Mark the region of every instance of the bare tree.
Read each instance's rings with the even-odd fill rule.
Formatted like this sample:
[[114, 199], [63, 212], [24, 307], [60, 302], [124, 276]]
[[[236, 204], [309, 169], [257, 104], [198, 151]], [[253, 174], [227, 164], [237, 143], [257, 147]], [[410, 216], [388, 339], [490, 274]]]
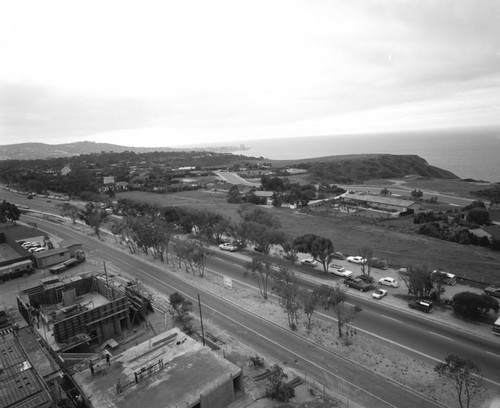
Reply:
[[246, 271], [251, 272], [252, 276], [257, 282], [261, 296], [265, 299], [269, 298], [268, 297], [268, 285], [269, 279], [273, 271], [274, 264], [271, 258], [265, 255], [259, 255], [252, 256], [252, 261], [246, 263], [245, 267]]
[[334, 286], [325, 285], [321, 285], [315, 292], [319, 302], [327, 311], [331, 306], [336, 316], [338, 324], [338, 337], [343, 338], [343, 328], [351, 324], [355, 317], [362, 309], [358, 306], [354, 306], [347, 303], [348, 299], [347, 292], [345, 288], [338, 285]]
[[443, 363], [438, 363], [434, 368], [436, 373], [442, 378], [448, 380], [457, 393], [458, 400], [460, 408], [469, 408], [473, 399], [480, 395], [483, 390], [481, 385], [482, 381], [481, 369], [473, 361], [469, 360], [463, 359], [455, 355], [449, 355]]
[[313, 292], [307, 291], [305, 294], [303, 298], [303, 302], [304, 313], [308, 321], [307, 328], [309, 331], [311, 328], [311, 320], [317, 305], [318, 301], [317, 297], [316, 296]]
[[273, 289], [278, 296], [280, 305], [287, 315], [289, 327], [293, 330], [297, 329], [299, 314], [300, 310], [302, 307], [298, 300], [299, 290], [299, 283], [297, 275], [292, 271], [290, 271], [286, 265], [282, 264], [277, 272], [273, 273], [273, 279], [275, 284]]
[[370, 276], [371, 272], [372, 261], [373, 255], [373, 249], [368, 246], [364, 246], [359, 249], [359, 253], [362, 258], [366, 260], [366, 261], [361, 264], [361, 268], [362, 274], [368, 277]]

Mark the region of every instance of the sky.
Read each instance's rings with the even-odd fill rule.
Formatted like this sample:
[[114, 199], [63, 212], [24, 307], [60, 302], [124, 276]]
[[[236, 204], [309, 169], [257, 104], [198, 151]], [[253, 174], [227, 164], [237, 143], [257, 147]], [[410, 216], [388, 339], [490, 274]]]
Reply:
[[0, 145], [29, 142], [55, 144], [87, 140], [129, 146], [162, 147], [269, 138], [406, 131], [410, 130], [500, 125], [500, 0], [283, 0], [185, 0], [117, 0], [0, 0]]

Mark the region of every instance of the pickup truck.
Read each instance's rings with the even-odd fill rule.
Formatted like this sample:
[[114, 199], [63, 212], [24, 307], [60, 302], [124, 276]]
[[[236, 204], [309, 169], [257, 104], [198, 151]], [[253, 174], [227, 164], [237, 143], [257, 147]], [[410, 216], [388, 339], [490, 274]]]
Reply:
[[433, 310], [433, 305], [431, 301], [425, 300], [411, 300], [408, 304], [409, 308], [412, 309], [416, 309], [422, 311], [426, 313], [431, 313]]

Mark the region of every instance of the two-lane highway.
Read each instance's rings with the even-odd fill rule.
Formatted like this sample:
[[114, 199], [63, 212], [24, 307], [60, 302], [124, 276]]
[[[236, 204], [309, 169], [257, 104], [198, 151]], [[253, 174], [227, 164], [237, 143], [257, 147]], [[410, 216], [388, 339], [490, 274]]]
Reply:
[[[351, 302], [360, 305], [364, 311], [355, 318], [354, 326], [359, 330], [400, 347], [401, 349], [435, 361], [441, 361], [452, 353], [465, 358], [469, 358], [480, 366], [486, 378], [500, 385], [500, 338], [492, 334], [490, 339], [474, 335], [467, 331], [430, 319], [428, 315], [420, 312], [408, 309], [401, 309], [385, 305], [383, 301], [374, 301], [365, 294], [361, 296], [358, 292], [350, 290]], [[252, 281], [243, 277], [244, 271], [243, 266], [245, 261], [232, 257], [228, 254], [222, 254], [211, 258], [208, 268], [226, 275], [243, 281], [247, 284], [254, 285]], [[318, 286], [317, 282], [301, 279], [301, 285], [311, 290]], [[330, 321], [335, 318], [332, 312], [321, 311], [316, 314], [318, 318], [322, 316]], [[325, 280], [324, 283], [343, 282], [341, 277], [333, 280]]]
[[[65, 239], [77, 239], [83, 243], [85, 250], [94, 255], [99, 254], [112, 268], [138, 278], [145, 284], [166, 295], [176, 291], [182, 293], [196, 303], [198, 292], [202, 300], [204, 317], [232, 335], [236, 339], [248, 345], [260, 354], [273, 357], [282, 364], [293, 367], [306, 375], [345, 393], [351, 399], [363, 406], [378, 407], [405, 407], [409, 408], [436, 407], [440, 405], [425, 396], [394, 383], [390, 379], [379, 376], [285, 329], [265, 320], [260, 317], [202, 289], [193, 286], [182, 278], [182, 273], [178, 274], [169, 272], [163, 267], [148, 263], [123, 251], [103, 244], [85, 235], [63, 227], [53, 225], [43, 220], [36, 219], [37, 224], [49, 233]], [[229, 268], [236, 269], [234, 264]]]

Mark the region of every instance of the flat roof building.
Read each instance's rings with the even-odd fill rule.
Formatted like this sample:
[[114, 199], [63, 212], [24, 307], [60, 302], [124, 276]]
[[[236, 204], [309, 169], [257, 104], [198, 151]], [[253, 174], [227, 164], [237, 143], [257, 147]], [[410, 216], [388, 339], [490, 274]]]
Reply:
[[92, 371], [88, 362], [81, 366], [81, 370], [73, 375], [74, 380], [85, 395], [84, 400], [89, 407], [102, 408], [168, 407], [225, 408], [244, 392], [242, 369], [193, 339], [176, 328], [172, 328], [111, 358], [108, 364], [104, 358], [92, 362]]

